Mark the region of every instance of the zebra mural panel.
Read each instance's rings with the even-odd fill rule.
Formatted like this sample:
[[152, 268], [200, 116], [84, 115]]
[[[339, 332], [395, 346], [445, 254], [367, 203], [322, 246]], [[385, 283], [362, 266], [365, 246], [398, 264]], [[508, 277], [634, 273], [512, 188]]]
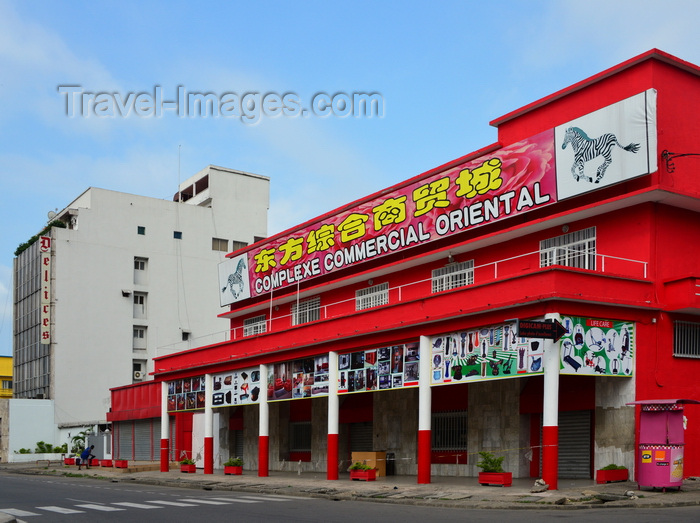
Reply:
[[240, 255], [234, 258], [229, 259], [221, 263], [218, 268], [219, 279], [220, 305], [224, 306], [250, 297], [250, 291], [249, 282], [247, 274], [247, 259], [246, 255]]
[[[623, 147], [618, 141], [615, 135], [611, 133], [607, 133], [597, 138], [591, 138], [581, 129], [577, 127], [569, 127], [565, 133], [562, 149], [566, 149], [567, 145], [571, 144], [574, 151], [574, 161], [571, 170], [572, 175], [576, 181], [586, 180], [592, 183], [599, 183], [604, 176], [607, 168], [613, 161], [613, 157], [612, 153], [615, 146], [632, 153], [637, 153], [640, 148], [640, 143], [632, 143]], [[586, 176], [584, 173], [584, 165], [587, 162], [595, 159], [602, 156], [603, 162], [597, 167], [595, 181], [592, 176]]]
[[555, 127], [556, 172], [558, 201], [567, 198], [629, 179], [657, 171], [656, 114], [656, 91], [651, 89]]

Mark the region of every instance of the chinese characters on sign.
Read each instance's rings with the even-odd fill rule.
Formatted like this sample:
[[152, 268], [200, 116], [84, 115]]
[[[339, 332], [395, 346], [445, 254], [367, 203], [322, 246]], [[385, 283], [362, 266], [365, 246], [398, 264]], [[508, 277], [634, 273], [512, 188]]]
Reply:
[[252, 249], [246, 253], [251, 297], [263, 294], [349, 266], [428, 242], [556, 202], [553, 130], [538, 135], [499, 150], [489, 157], [481, 157], [418, 180], [356, 205]]
[[[222, 306], [267, 293], [341, 269], [536, 209], [656, 170], [656, 92], [651, 89], [495, 151], [439, 171], [432, 171], [320, 218], [308, 225], [300, 227], [241, 253], [235, 262], [220, 270], [221, 288], [225, 291], [227, 283], [231, 292], [222, 293]], [[582, 157], [580, 141], [600, 137], [619, 137], [627, 145], [614, 152], [612, 159], [601, 166], [595, 158]], [[247, 268], [246, 279], [235, 276], [242, 259]]]

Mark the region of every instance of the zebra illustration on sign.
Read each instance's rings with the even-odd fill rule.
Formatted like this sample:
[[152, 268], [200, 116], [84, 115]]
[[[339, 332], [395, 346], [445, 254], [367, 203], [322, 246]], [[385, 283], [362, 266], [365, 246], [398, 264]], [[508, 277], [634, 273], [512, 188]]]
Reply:
[[[598, 184], [603, 177], [607, 168], [612, 162], [612, 150], [615, 145], [631, 153], [637, 153], [640, 147], [639, 143], [632, 143], [623, 147], [618, 141], [615, 135], [611, 133], [606, 133], [595, 139], [590, 138], [583, 130], [577, 127], [570, 127], [566, 130], [561, 149], [565, 149], [570, 142], [574, 152], [574, 160], [571, 171], [574, 178], [577, 182], [582, 178]], [[595, 182], [592, 177], [584, 175], [584, 163], [596, 158], [601, 155], [605, 160], [597, 168], [596, 177]]]
[[[245, 263], [243, 259], [240, 259], [237, 265], [236, 271], [228, 276], [227, 285], [221, 289], [223, 294], [229, 288], [235, 299], [243, 292], [244, 288], [244, 283], [242, 275], [245, 268]], [[237, 286], [238, 291], [234, 290]]]

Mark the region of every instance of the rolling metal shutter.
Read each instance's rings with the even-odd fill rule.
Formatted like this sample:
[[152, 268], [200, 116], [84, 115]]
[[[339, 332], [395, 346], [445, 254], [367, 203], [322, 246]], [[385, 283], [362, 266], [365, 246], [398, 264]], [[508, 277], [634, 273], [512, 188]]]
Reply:
[[558, 477], [563, 478], [572, 478], [591, 479], [591, 411], [573, 411], [559, 412], [559, 456]]
[[373, 451], [373, 422], [359, 422], [350, 424], [350, 448], [351, 452], [369, 452]]
[[126, 421], [124, 422], [119, 422], [114, 424], [115, 432], [115, 444], [114, 444], [116, 456], [114, 459], [119, 459], [128, 460], [133, 459], [133, 421]]
[[134, 459], [138, 461], [146, 461], [151, 459], [151, 420], [138, 420], [134, 422]]

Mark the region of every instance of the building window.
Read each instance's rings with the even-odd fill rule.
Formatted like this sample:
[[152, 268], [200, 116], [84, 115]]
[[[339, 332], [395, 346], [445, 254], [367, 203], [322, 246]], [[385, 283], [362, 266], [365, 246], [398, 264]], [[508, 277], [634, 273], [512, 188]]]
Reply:
[[174, 231], [173, 234], [174, 239], [182, 239], [182, 232], [180, 231]]
[[146, 316], [147, 293], [135, 292], [133, 296], [133, 318], [145, 318]]
[[147, 348], [147, 327], [143, 326], [133, 326], [133, 349], [139, 349], [143, 350]]
[[433, 452], [446, 451], [444, 452], [467, 451], [467, 410], [449, 411], [432, 413], [432, 448]]
[[250, 336], [267, 332], [266, 331], [266, 319], [265, 315], [262, 315], [250, 318], [244, 320], [243, 325], [243, 336]]
[[289, 425], [289, 448], [290, 452], [311, 452], [312, 430], [312, 424], [309, 420], [302, 422], [291, 422]]
[[389, 304], [389, 286], [388, 282], [376, 285], [356, 291], [356, 310], [362, 310], [378, 306]]
[[540, 244], [540, 267], [547, 267], [553, 265], [560, 265], [570, 267], [595, 270], [596, 266], [596, 228], [592, 227], [583, 230], [577, 231], [560, 236], [541, 241]]
[[212, 238], [212, 250], [216, 251], [227, 252], [228, 252], [228, 240], [226, 239], [216, 238]]
[[674, 321], [674, 356], [679, 357], [700, 358], [700, 323], [689, 322], [685, 321]]
[[432, 292], [435, 293], [468, 285], [473, 284], [474, 280], [474, 260], [468, 260], [468, 261], [456, 263], [450, 263], [443, 267], [432, 271]]
[[231, 245], [231, 250], [232, 252], [243, 248], [247, 246], [248, 244], [247, 242], [232, 240]]
[[148, 258], [136, 257], [134, 259], [134, 275], [133, 280], [135, 284], [139, 284], [144, 285], [147, 283], [147, 279], [146, 275]]
[[292, 326], [319, 320], [320, 318], [320, 297], [317, 297], [301, 301], [292, 304]]
[[12, 389], [12, 381], [10, 380], [2, 380], [2, 388], [5, 389]]
[[140, 235], [145, 235], [146, 230], [145, 226], [137, 226], [137, 234]]

